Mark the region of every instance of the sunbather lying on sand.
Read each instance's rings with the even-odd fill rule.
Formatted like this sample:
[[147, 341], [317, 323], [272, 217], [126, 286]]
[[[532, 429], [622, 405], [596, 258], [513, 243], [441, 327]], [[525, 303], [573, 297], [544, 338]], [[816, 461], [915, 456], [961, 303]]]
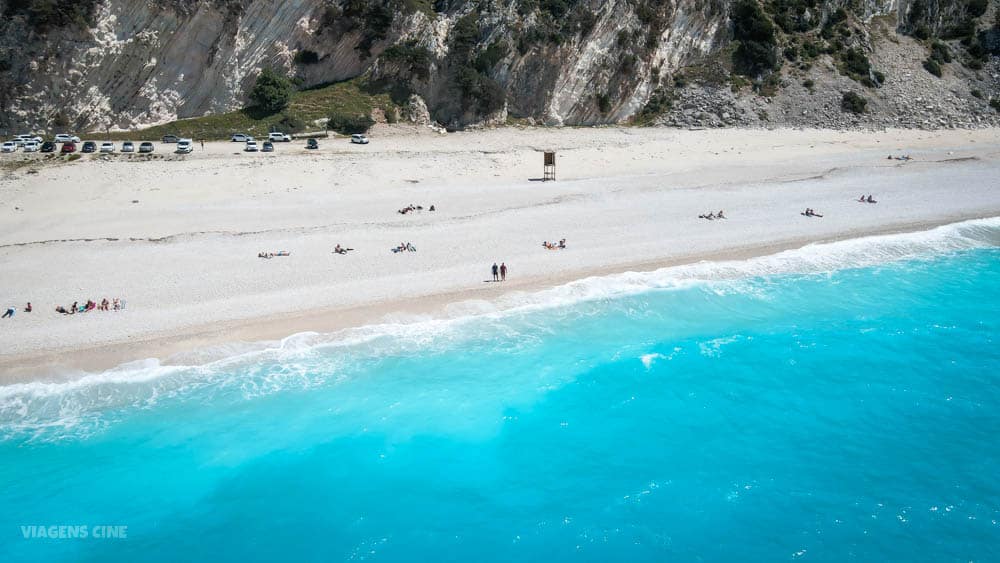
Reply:
[[334, 250], [334, 253], [341, 254], [347, 254], [347, 252], [355, 250], [352, 248], [344, 248], [339, 244], [337, 244]]
[[813, 209], [809, 208], [805, 208], [807, 209], [803, 212], [801, 214], [808, 217], [823, 217], [823, 215], [816, 213]]

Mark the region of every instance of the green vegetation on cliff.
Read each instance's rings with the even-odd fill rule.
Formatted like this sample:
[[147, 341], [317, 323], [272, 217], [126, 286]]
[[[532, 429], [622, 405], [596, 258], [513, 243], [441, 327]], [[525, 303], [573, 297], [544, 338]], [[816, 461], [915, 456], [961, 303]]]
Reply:
[[[267, 114], [253, 107], [227, 113], [180, 120], [130, 133], [111, 133], [111, 139], [158, 139], [164, 135], [171, 134], [194, 139], [223, 140], [238, 132], [264, 137], [270, 130], [275, 129], [290, 133], [314, 130], [322, 131], [331, 119], [346, 130], [357, 128], [359, 124], [368, 122], [373, 110], [380, 109], [388, 115], [395, 115], [399, 109], [386, 94], [371, 94], [364, 86], [362, 79], [348, 81], [293, 93], [288, 106], [280, 113]], [[102, 139], [109, 136], [102, 133], [96, 133], [87, 136]]]
[[24, 16], [29, 27], [38, 33], [45, 33], [53, 29], [73, 26], [84, 29], [93, 25], [93, 19], [99, 0], [8, 0], [2, 14], [4, 18], [10, 18], [18, 16]]

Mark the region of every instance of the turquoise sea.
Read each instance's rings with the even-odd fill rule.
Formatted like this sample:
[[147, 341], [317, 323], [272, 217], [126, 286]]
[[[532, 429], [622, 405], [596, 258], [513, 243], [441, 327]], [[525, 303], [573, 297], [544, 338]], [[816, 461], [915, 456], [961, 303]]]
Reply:
[[449, 319], [367, 327], [333, 335], [302, 334], [189, 366], [163, 366], [151, 360], [61, 383], [0, 386], [0, 561], [788, 561], [999, 561], [1000, 543], [1000, 220], [990, 218], [916, 233], [850, 240], [745, 261], [709, 263], [586, 280], [465, 310]]

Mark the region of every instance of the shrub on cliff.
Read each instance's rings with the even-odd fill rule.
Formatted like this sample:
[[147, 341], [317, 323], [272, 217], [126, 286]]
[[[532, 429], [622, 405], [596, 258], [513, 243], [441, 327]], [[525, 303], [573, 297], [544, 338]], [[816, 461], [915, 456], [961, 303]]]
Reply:
[[940, 65], [937, 61], [932, 58], [929, 58], [923, 62], [923, 66], [928, 72], [937, 77], [942, 77], [942, 70]]
[[26, 16], [28, 25], [37, 32], [44, 33], [52, 29], [70, 26], [76, 26], [82, 28], [87, 28], [93, 25], [93, 19], [99, 0], [10, 0], [3, 11], [3, 17], [10, 17], [20, 15]]
[[988, 0], [969, 0], [967, 6], [968, 11], [970, 16], [975, 17], [979, 17], [985, 14], [988, 8], [989, 3]]
[[431, 52], [427, 49], [418, 45], [414, 42], [393, 45], [386, 49], [381, 55], [384, 60], [398, 64], [409, 71], [412, 75], [422, 80], [426, 80], [430, 77], [430, 72], [433, 56]]
[[336, 113], [331, 115], [328, 121], [327, 127], [339, 133], [347, 135], [366, 133], [375, 122], [369, 115], [353, 115], [342, 113]]
[[766, 73], [777, 69], [781, 66], [777, 54], [777, 42], [775, 36], [775, 27], [768, 18], [755, 0], [740, 0], [734, 7], [731, 16], [734, 38], [739, 44], [733, 55], [734, 70], [739, 74], [753, 78], [757, 78]]
[[251, 91], [249, 97], [252, 105], [267, 113], [275, 113], [284, 109], [290, 102], [294, 88], [292, 82], [287, 78], [270, 69], [264, 69], [257, 78], [255, 85]]
[[865, 113], [868, 101], [863, 97], [852, 91], [848, 91], [843, 94], [841, 105], [842, 110], [856, 114], [860, 114]]

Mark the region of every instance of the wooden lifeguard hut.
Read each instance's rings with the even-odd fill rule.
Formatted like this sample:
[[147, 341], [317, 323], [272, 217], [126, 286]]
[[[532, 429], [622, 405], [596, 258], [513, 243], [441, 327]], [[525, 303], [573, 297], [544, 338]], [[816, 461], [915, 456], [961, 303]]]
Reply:
[[544, 162], [543, 181], [556, 181], [556, 155], [555, 151], [544, 151]]

